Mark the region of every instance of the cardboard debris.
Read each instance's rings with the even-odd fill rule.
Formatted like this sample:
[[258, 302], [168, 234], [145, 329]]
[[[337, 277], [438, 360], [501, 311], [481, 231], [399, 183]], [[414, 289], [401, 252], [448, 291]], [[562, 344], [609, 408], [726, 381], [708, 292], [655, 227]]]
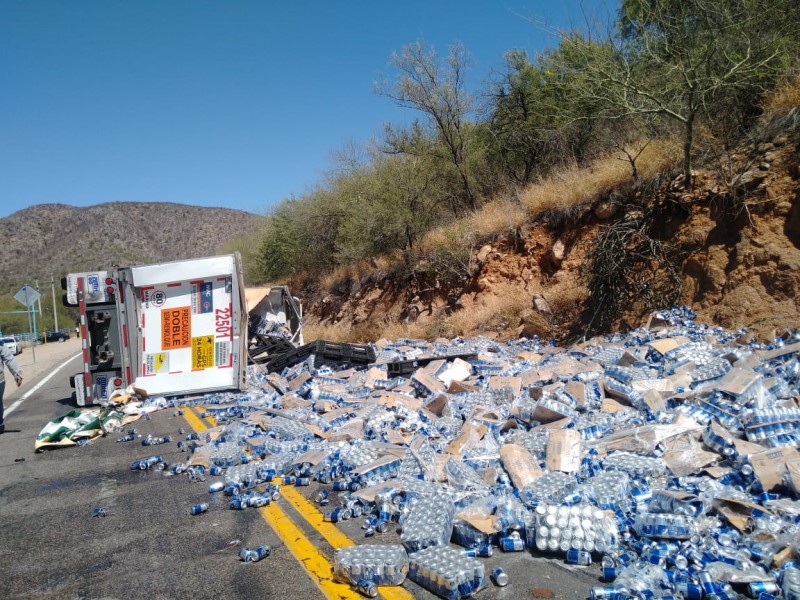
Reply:
[[520, 395], [522, 388], [522, 379], [519, 377], [502, 377], [498, 376], [492, 378], [489, 383], [489, 389], [500, 389], [507, 388], [511, 389], [512, 393], [516, 395]]
[[750, 462], [760, 483], [765, 491], [771, 491], [781, 484], [788, 465], [800, 465], [800, 454], [795, 447], [785, 446], [784, 447], [766, 450], [750, 455]]
[[510, 443], [504, 445], [500, 448], [499, 453], [503, 466], [508, 473], [516, 489], [520, 490], [526, 486], [532, 484], [543, 475], [543, 472], [534, 458], [528, 450], [517, 444]]
[[446, 388], [445, 384], [424, 369], [418, 369], [412, 377], [412, 383], [423, 390], [425, 394], [429, 394], [439, 392], [444, 392]]
[[[445, 499], [459, 511], [438, 516], [446, 522], [455, 515], [486, 539], [513, 523], [519, 532], [538, 504], [597, 503], [622, 530], [616, 540], [639, 561], [635, 522], [656, 505], [623, 486], [650, 485], [660, 502], [703, 511], [704, 518], [690, 518], [693, 528], [720, 518], [744, 534], [736, 543], [750, 544], [757, 521], [783, 518], [783, 512], [756, 495], [761, 487], [785, 500], [800, 493], [800, 454], [795, 447], [800, 429], [797, 377], [785, 375], [800, 357], [798, 336], [787, 332], [784, 345], [767, 349], [731, 333], [696, 325], [690, 310], [679, 309], [650, 315], [649, 330], [592, 338], [563, 349], [537, 340], [476, 339], [472, 340], [381, 340], [374, 344], [378, 361], [361, 369], [316, 366], [310, 359], [272, 375], [252, 368], [250, 375], [255, 393], [215, 401], [206, 408], [221, 411], [230, 422], [206, 432], [186, 462], [207, 467], [215, 462], [215, 448], [240, 421], [257, 431], [248, 448], [289, 472], [328, 473], [318, 484], [325, 488], [332, 476], [361, 488], [341, 495], [368, 505], [381, 493]], [[791, 543], [774, 533], [775, 565], [788, 561]], [[405, 375], [390, 378], [387, 363], [402, 361]], [[663, 520], [678, 522], [671, 534], [686, 538], [677, 514]], [[606, 468], [612, 461], [621, 472], [618, 478]], [[413, 515], [417, 500], [401, 506]], [[132, 411], [145, 404], [130, 400], [125, 401]], [[626, 467], [624, 454], [641, 463]], [[535, 531], [529, 533], [528, 546], [534, 546]], [[461, 356], [446, 358], [452, 348]], [[787, 517], [780, 524], [791, 527]]]
[[443, 382], [445, 386], [449, 386], [454, 382], [462, 382], [468, 378], [472, 372], [472, 366], [461, 358], [456, 358], [443, 369], [441, 373], [439, 373], [438, 378]]
[[201, 466], [206, 469], [210, 469], [211, 465], [211, 458], [213, 451], [213, 447], [207, 445], [200, 447], [193, 452], [188, 461], [189, 466]]
[[663, 443], [665, 447], [662, 457], [674, 475], [680, 476], [698, 473], [704, 468], [719, 462], [720, 458], [718, 454], [704, 450], [698, 434], [694, 432], [687, 432], [668, 439]]
[[477, 444], [487, 432], [489, 428], [484, 425], [475, 425], [467, 422], [462, 429], [461, 434], [455, 439], [445, 448], [445, 452], [451, 455], [459, 457], [463, 456], [465, 450]]
[[607, 413], [614, 413], [625, 409], [630, 408], [630, 405], [622, 403], [615, 399], [608, 397], [604, 397], [601, 404], [600, 410]]
[[547, 468], [552, 471], [560, 471], [568, 473], [576, 472], [580, 468], [581, 452], [581, 440], [579, 432], [570, 429], [552, 430], [548, 439], [546, 457]]
[[714, 501], [714, 508], [732, 525], [742, 532], [749, 532], [752, 528], [752, 514], [754, 510], [767, 514], [771, 514], [761, 506], [757, 504], [728, 497], [717, 497]]
[[689, 343], [691, 340], [683, 336], [675, 336], [666, 338], [658, 339], [648, 343], [648, 346], [659, 352], [662, 356], [674, 349]]
[[732, 369], [718, 381], [714, 383], [714, 387], [718, 390], [734, 396], [742, 395], [746, 393], [761, 380], [761, 376], [751, 369], [747, 369], [736, 367]]

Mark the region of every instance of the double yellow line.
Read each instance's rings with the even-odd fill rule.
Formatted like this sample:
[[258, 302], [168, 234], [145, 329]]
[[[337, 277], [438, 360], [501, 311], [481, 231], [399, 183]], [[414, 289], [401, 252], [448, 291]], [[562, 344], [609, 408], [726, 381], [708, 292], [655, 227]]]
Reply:
[[[274, 502], [258, 510], [264, 519], [278, 535], [321, 590], [326, 597], [332, 600], [362, 600], [363, 596], [354, 591], [348, 585], [335, 582], [332, 578], [332, 565], [305, 535], [278, 504]], [[283, 485], [280, 495], [335, 549], [355, 545], [352, 540], [331, 523], [324, 521], [322, 515], [318, 509], [293, 487]], [[380, 595], [387, 600], [412, 600], [413, 596], [403, 588], [396, 586], [379, 587]], [[190, 407], [183, 407], [183, 416], [196, 432], [202, 432], [210, 427]], [[205, 417], [212, 428], [217, 425], [212, 417]]]

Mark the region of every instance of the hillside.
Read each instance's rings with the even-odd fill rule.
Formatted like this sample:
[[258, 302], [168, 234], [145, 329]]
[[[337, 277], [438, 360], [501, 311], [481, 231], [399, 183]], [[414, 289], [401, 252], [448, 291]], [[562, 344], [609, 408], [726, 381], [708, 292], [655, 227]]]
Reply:
[[[536, 335], [564, 340], [639, 326], [651, 311], [682, 303], [693, 308], [701, 321], [731, 329], [747, 327], [752, 334], [769, 340], [786, 329], [800, 325], [800, 113], [796, 108], [756, 127], [750, 138], [728, 154], [724, 170], [710, 161], [696, 167], [694, 188], [686, 191], [676, 168], [661, 169], [642, 180], [633, 181], [630, 175], [616, 178], [613, 185], [592, 184], [595, 190], [582, 196], [570, 187], [602, 180], [603, 161], [559, 178], [561, 207], [542, 210], [538, 217], [480, 233], [467, 257], [456, 263], [427, 264], [411, 275], [400, 272], [387, 259], [374, 260], [371, 267], [342, 269], [324, 279], [297, 279], [292, 284], [302, 290], [309, 339], [320, 337], [366, 341], [380, 338], [494, 335], [503, 338]], [[451, 231], [464, 232], [465, 238], [484, 223], [500, 220], [515, 223], [513, 203], [483, 210]], [[545, 193], [536, 184], [524, 192], [523, 197]], [[574, 195], [574, 202], [566, 207], [562, 204]]]
[[164, 261], [215, 254], [222, 244], [252, 231], [259, 223], [261, 217], [240, 210], [200, 207], [170, 203], [113, 202], [82, 208], [58, 204], [43, 204], [30, 207], [0, 220], [0, 280], [3, 293], [14, 292], [23, 282], [49, 281], [52, 274], [58, 277], [68, 272], [104, 268], [112, 264], [128, 265]]

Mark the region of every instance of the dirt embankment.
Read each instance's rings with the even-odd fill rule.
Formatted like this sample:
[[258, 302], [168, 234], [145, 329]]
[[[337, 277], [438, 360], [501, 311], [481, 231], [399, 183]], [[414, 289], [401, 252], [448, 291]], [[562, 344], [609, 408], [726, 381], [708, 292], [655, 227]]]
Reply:
[[[665, 298], [693, 307], [702, 321], [732, 329], [747, 326], [752, 333], [767, 338], [800, 322], [800, 128], [795, 122], [764, 125], [756, 140], [696, 170], [694, 189], [684, 190], [679, 177], [665, 177], [644, 187], [632, 185], [613, 192], [562, 220], [544, 219], [498, 235], [470, 256], [471, 271], [460, 282], [444, 285], [436, 274], [393, 276], [379, 269], [338, 279], [329, 289], [321, 289], [316, 282], [307, 282], [302, 292], [307, 320], [313, 329], [334, 337], [365, 340], [406, 335], [429, 338], [493, 333], [501, 337], [540, 335], [568, 339], [597, 331], [598, 298], [587, 285], [592, 268], [599, 268], [589, 258], [598, 238], [615, 225], [623, 231], [626, 223], [638, 223], [652, 244], [668, 250], [670, 265], [661, 253], [640, 261], [634, 271], [659, 284], [636, 283], [636, 273], [627, 275], [637, 286], [612, 319], [606, 319], [606, 329], [636, 327]], [[657, 275], [674, 269], [673, 279]], [[637, 232], [625, 249], [643, 237]]]

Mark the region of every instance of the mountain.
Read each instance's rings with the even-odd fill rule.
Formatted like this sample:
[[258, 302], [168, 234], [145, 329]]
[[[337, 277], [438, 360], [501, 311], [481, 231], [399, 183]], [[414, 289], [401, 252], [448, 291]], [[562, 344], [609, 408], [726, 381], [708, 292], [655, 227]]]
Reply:
[[216, 254], [223, 244], [253, 231], [263, 219], [258, 215], [235, 209], [201, 207], [172, 203], [130, 202], [113, 202], [86, 207], [75, 207], [62, 204], [39, 204], [17, 212], [0, 220], [0, 293], [13, 292], [23, 283], [33, 283], [37, 279], [49, 282], [51, 274], [57, 278], [68, 272], [106, 268], [113, 264], [124, 265], [143, 264]]

